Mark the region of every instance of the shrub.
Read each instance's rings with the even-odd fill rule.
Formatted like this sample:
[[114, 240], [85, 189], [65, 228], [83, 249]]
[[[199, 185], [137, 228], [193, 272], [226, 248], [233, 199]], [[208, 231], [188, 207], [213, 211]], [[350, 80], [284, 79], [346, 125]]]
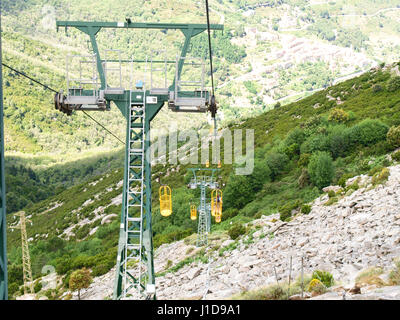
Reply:
[[37, 281], [34, 285], [34, 292], [37, 293], [42, 289], [42, 285], [41, 281]]
[[373, 93], [377, 93], [383, 90], [382, 86], [378, 84], [374, 84], [376, 85], [373, 85], [372, 89]]
[[373, 185], [381, 184], [385, 183], [388, 179], [390, 175], [390, 172], [388, 168], [384, 168], [379, 172], [375, 173], [372, 178], [372, 181], [371, 181]]
[[303, 189], [304, 188], [310, 183], [310, 178], [307, 169], [303, 168], [302, 171], [302, 172], [298, 180], [299, 187]]
[[228, 234], [232, 240], [234, 240], [236, 239], [240, 236], [246, 233], [246, 229], [243, 225], [239, 223], [235, 223], [228, 231]]
[[69, 281], [69, 288], [73, 291], [77, 290], [78, 292], [78, 298], [80, 301], [80, 291], [85, 288], [88, 288], [92, 281], [92, 277], [90, 271], [90, 270], [83, 268], [84, 269], [74, 271], [71, 275]]
[[329, 151], [330, 147], [329, 138], [324, 134], [316, 134], [311, 136], [301, 145], [300, 150], [302, 154], [307, 153], [311, 154], [317, 151]]
[[314, 292], [318, 294], [322, 294], [326, 292], [326, 288], [322, 282], [320, 280], [316, 279], [312, 279], [308, 286], [307, 291], [312, 292]]
[[344, 188], [346, 187], [346, 184], [347, 180], [355, 176], [353, 175], [355, 174], [348, 173], [346, 173], [342, 175], [338, 181], [338, 185]]
[[339, 123], [344, 123], [348, 121], [349, 121], [350, 115], [349, 117], [349, 113], [345, 112], [343, 109], [339, 108], [334, 108], [330, 113], [328, 120], [331, 121], [333, 121]]
[[398, 76], [397, 76], [393, 78], [388, 82], [388, 84], [387, 88], [389, 92], [393, 92], [398, 90], [399, 88], [400, 90], [400, 77]]
[[334, 158], [342, 157], [346, 155], [347, 154], [349, 150], [350, 140], [349, 134], [347, 128], [344, 126], [340, 125], [333, 128], [328, 136], [329, 150]]
[[310, 213], [312, 209], [313, 208], [309, 205], [303, 205], [301, 208], [301, 213], [306, 214], [306, 215]]
[[328, 193], [329, 198], [332, 198], [336, 196], [336, 195], [335, 191], [332, 190], [331, 189]]
[[106, 265], [108, 264], [101, 264], [93, 267], [92, 271], [92, 275], [95, 277], [103, 275], [109, 272], [110, 270], [110, 268]]
[[308, 170], [310, 177], [312, 183], [321, 189], [329, 185], [333, 178], [335, 173], [333, 161], [331, 156], [326, 152], [319, 152], [311, 156], [310, 162], [308, 166]]
[[247, 176], [241, 175], [236, 175], [234, 171], [230, 174], [224, 194], [224, 201], [227, 208], [235, 208], [240, 209], [253, 200], [257, 192], [261, 190], [263, 186], [266, 182], [270, 181], [271, 177], [271, 171], [267, 164], [260, 160], [255, 160], [254, 169], [253, 173]]
[[299, 159], [297, 163], [298, 165], [299, 166], [304, 168], [308, 166], [309, 161], [311, 157], [311, 154], [305, 153], [303, 154], [301, 154]]
[[286, 154], [278, 153], [272, 153], [267, 155], [266, 160], [268, 166], [271, 171], [271, 178], [274, 180], [278, 175], [284, 171], [286, 167], [289, 160]]
[[391, 147], [396, 148], [400, 147], [400, 126], [394, 127], [396, 126], [392, 126], [389, 130], [387, 134], [387, 141], [390, 145]]
[[350, 142], [354, 145], [358, 145], [360, 144], [366, 146], [377, 143], [377, 142], [385, 140], [390, 127], [378, 120], [367, 119], [349, 129], [349, 136]]
[[392, 155], [392, 159], [399, 162], [400, 160], [400, 151], [398, 151], [393, 154]]
[[280, 220], [282, 221], [286, 221], [291, 217], [292, 213], [292, 211], [298, 209], [302, 204], [302, 200], [300, 199], [296, 199], [298, 200], [291, 201], [286, 204], [282, 206], [278, 209], [280, 213]]
[[323, 283], [326, 288], [331, 287], [334, 283], [334, 279], [332, 274], [326, 271], [325, 271], [318, 270], [314, 271], [312, 275], [312, 279], [316, 279]]

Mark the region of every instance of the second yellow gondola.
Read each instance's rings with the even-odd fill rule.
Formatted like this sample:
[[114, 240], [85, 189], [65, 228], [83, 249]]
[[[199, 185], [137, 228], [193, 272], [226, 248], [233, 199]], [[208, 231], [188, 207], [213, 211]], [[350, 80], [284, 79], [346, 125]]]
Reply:
[[161, 186], [159, 190], [160, 211], [160, 212], [163, 217], [167, 217], [171, 215], [172, 213], [172, 201], [171, 188], [168, 186]]
[[190, 216], [191, 220], [196, 220], [197, 218], [197, 209], [196, 205], [191, 205], [190, 208]]
[[212, 216], [222, 215], [222, 202], [223, 204], [222, 197], [222, 191], [218, 189], [216, 189], [211, 192], [211, 212]]

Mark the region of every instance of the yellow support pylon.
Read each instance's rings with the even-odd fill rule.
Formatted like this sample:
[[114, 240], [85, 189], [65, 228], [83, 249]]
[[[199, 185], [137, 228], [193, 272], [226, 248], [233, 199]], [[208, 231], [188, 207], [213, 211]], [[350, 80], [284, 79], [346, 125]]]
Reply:
[[21, 231], [22, 254], [23, 266], [24, 293], [27, 294], [29, 288], [31, 294], [34, 294], [33, 281], [31, 266], [31, 262], [30, 257], [28, 245], [26, 227], [26, 222], [33, 223], [28, 219], [26, 219], [24, 210], [19, 212], [14, 215], [20, 217], [19, 224], [15, 227], [11, 227], [14, 229], [20, 229]]

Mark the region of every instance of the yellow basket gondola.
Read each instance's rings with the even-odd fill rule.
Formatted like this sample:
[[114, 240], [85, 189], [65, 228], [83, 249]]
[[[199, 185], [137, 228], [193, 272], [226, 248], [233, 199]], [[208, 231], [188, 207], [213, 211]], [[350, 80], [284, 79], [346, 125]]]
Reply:
[[222, 215], [219, 215], [219, 214], [215, 216], [215, 221], [216, 223], [220, 223], [222, 219]]
[[190, 216], [191, 220], [196, 220], [197, 218], [197, 209], [196, 205], [191, 205], [190, 210]]
[[165, 217], [171, 216], [172, 212], [172, 203], [171, 188], [168, 186], [161, 186], [159, 190], [160, 210], [161, 215]]
[[222, 191], [218, 189], [216, 189], [211, 192], [211, 212], [212, 216], [216, 217], [218, 215], [222, 216], [222, 202], [223, 204], [222, 197]]

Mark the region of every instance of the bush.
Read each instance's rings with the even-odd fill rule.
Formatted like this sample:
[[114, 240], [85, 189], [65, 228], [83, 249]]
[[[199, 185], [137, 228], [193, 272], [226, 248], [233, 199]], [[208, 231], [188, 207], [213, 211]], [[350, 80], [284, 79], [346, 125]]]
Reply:
[[358, 145], [360, 144], [366, 146], [377, 143], [377, 142], [385, 140], [390, 127], [378, 120], [367, 119], [349, 129], [349, 136], [350, 142], [354, 145]]
[[302, 204], [302, 200], [300, 199], [296, 199], [298, 200], [291, 201], [286, 204], [282, 206], [278, 209], [280, 213], [280, 220], [283, 221], [287, 221], [292, 215], [292, 211], [298, 209]]
[[331, 198], [335, 197], [336, 195], [335, 191], [331, 190], [328, 192], [328, 197]]
[[232, 240], [234, 240], [238, 238], [240, 236], [246, 233], [246, 229], [243, 225], [239, 223], [235, 223], [228, 231], [228, 234]]
[[388, 179], [390, 175], [390, 172], [388, 168], [384, 168], [379, 172], [375, 173], [372, 178], [372, 181], [371, 181], [373, 185], [381, 184], [385, 183]]
[[311, 154], [305, 153], [303, 155], [302, 153], [297, 163], [299, 167], [303, 167], [304, 168], [308, 166], [309, 161], [311, 157]]
[[349, 113], [345, 112], [343, 109], [339, 108], [334, 108], [330, 113], [328, 120], [331, 121], [333, 121], [339, 123], [344, 123], [348, 121], [349, 121], [350, 118]]
[[347, 128], [344, 126], [340, 125], [333, 128], [328, 136], [329, 146], [329, 150], [334, 158], [342, 157], [346, 155], [348, 153], [349, 149], [350, 139]]
[[306, 214], [306, 215], [310, 213], [312, 209], [313, 208], [309, 205], [303, 205], [301, 208], [301, 213]]
[[307, 169], [304, 168], [303, 167], [302, 172], [298, 180], [299, 187], [302, 189], [309, 185], [310, 181], [310, 178]]
[[334, 279], [332, 274], [326, 271], [325, 271], [315, 270], [312, 275], [312, 279], [316, 279], [320, 281], [324, 284], [324, 286], [328, 288], [332, 286], [334, 283]]
[[329, 140], [327, 136], [323, 134], [316, 134], [311, 136], [301, 145], [300, 150], [302, 154], [306, 153], [311, 154], [318, 151], [329, 151], [330, 147], [330, 145]]
[[326, 288], [322, 282], [320, 280], [316, 279], [312, 279], [308, 286], [307, 291], [312, 292], [314, 292], [318, 294], [322, 294], [326, 292]]
[[391, 147], [396, 148], [400, 147], [400, 126], [394, 127], [396, 126], [394, 126], [390, 128], [387, 134], [387, 141], [390, 145]]
[[311, 156], [310, 162], [308, 166], [308, 170], [310, 177], [312, 183], [321, 189], [329, 185], [330, 185], [335, 173], [333, 161], [331, 156], [326, 152], [319, 152]]
[[252, 201], [255, 197], [258, 191], [260, 191], [266, 182], [270, 181], [271, 171], [267, 164], [260, 160], [255, 160], [254, 170], [252, 174], [248, 176], [236, 175], [234, 171], [230, 174], [224, 194], [224, 201], [227, 208], [234, 208], [241, 209], [248, 203]]
[[271, 171], [271, 177], [274, 181], [276, 177], [285, 170], [289, 160], [286, 154], [278, 153], [272, 153], [267, 155], [266, 160], [268, 166]]
[[400, 151], [398, 151], [393, 154], [392, 155], [392, 159], [399, 162], [400, 160]]
[[41, 281], [37, 281], [34, 285], [34, 292], [37, 293], [42, 289], [42, 285]]
[[398, 90], [399, 88], [400, 90], [400, 77], [398, 76], [397, 76], [393, 78], [389, 81], [387, 88], [389, 92], [393, 92]]
[[382, 91], [383, 89], [381, 85], [377, 84], [376, 84], [374, 85], [373, 85], [372, 89], [373, 93], [377, 93]]

